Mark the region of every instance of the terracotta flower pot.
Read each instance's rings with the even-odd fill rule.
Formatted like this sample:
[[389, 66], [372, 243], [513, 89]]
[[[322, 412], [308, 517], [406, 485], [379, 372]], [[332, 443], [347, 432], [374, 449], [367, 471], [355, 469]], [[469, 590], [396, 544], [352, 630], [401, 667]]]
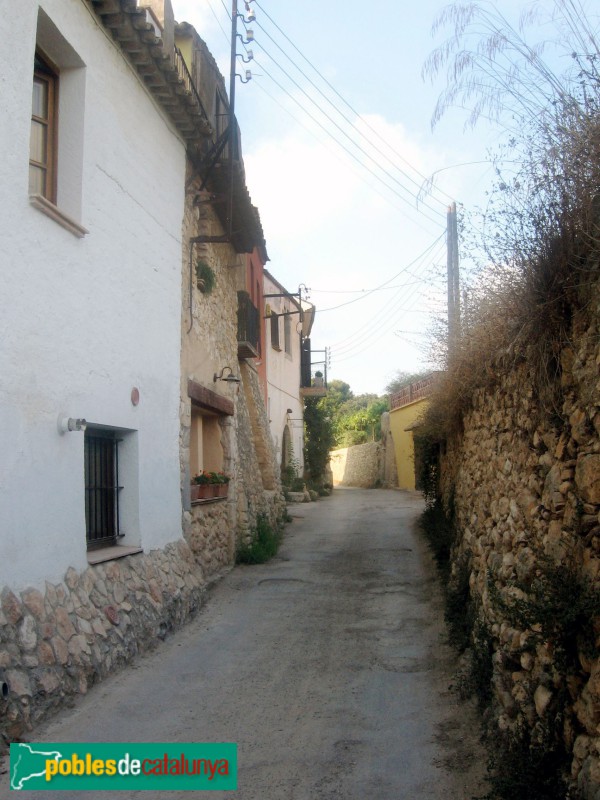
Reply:
[[213, 493], [214, 486], [209, 484], [195, 484], [191, 483], [191, 501], [207, 499], [214, 497], [214, 491]]

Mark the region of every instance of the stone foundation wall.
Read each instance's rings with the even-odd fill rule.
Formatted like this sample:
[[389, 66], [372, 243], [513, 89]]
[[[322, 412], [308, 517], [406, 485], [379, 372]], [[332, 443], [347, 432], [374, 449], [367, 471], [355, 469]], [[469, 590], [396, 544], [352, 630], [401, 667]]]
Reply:
[[70, 567], [60, 585], [46, 583], [45, 589], [28, 588], [17, 595], [5, 586], [0, 597], [0, 748], [67, 701], [73, 695], [85, 693], [91, 685], [130, 662], [135, 655], [151, 648], [170, 631], [177, 628], [192, 617], [204, 602], [205, 586], [201, 570], [187, 544], [181, 539], [161, 550], [138, 554], [90, 567], [80, 574]]
[[200, 566], [205, 577], [212, 577], [233, 564], [235, 553], [234, 528], [232, 524], [232, 517], [235, 511], [232, 507], [233, 498], [225, 499], [204, 503], [192, 504], [191, 511], [184, 514], [185, 538], [197, 562]]
[[[600, 596], [600, 336], [597, 322], [600, 318], [600, 291], [585, 314], [576, 315], [572, 327], [572, 347], [561, 352], [562, 398], [556, 412], [541, 407], [524, 365], [501, 374], [493, 390], [479, 390], [472, 399], [472, 408], [463, 416], [463, 432], [449, 441], [442, 460], [441, 489], [447, 507], [455, 510], [459, 539], [453, 554], [453, 582], [467, 578], [476, 611], [492, 649], [495, 720], [501, 731], [517, 731], [520, 725], [529, 730], [533, 741], [539, 741], [555, 723], [572, 759], [572, 777], [586, 800], [600, 796], [600, 661], [597, 656], [600, 618], [575, 619], [565, 632], [567, 644], [543, 626], [560, 626], [587, 590], [592, 598]], [[538, 588], [554, 574], [556, 589], [543, 592]], [[561, 599], [561, 592], [575, 576], [577, 589]], [[523, 623], [523, 609], [532, 616], [532, 624]]]

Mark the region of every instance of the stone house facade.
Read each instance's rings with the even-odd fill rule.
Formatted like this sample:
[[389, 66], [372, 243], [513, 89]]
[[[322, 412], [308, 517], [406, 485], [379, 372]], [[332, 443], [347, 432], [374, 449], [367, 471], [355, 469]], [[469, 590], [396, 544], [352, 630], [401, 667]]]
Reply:
[[[239, 149], [236, 165], [236, 210], [241, 234], [232, 238], [224, 227], [223, 211], [203, 202], [211, 191], [220, 192], [218, 171], [203, 187], [202, 163], [218, 134], [221, 111], [201, 97], [175, 44], [176, 28], [169, 0], [153, 0], [143, 9], [131, 0], [37, 0], [2, 18], [5, 45], [0, 54], [5, 109], [0, 126], [3, 158], [0, 200], [5, 224], [0, 235], [8, 269], [3, 274], [2, 400], [0, 414], [4, 456], [0, 484], [0, 527], [5, 556], [0, 561], [0, 731], [8, 740], [154, 643], [200, 608], [208, 579], [233, 562], [237, 538], [250, 535], [258, 513], [277, 521], [283, 508], [260, 387], [251, 363], [237, 357], [238, 288], [246, 257], [265, 238], [246, 191]], [[189, 478], [193, 466], [224, 470], [232, 476], [228, 499], [199, 505], [190, 502]], [[200, 293], [191, 270], [201, 256], [212, 266], [216, 280], [212, 294]], [[223, 85], [216, 69], [203, 71], [204, 85]], [[242, 381], [238, 384], [214, 379], [226, 366]], [[197, 43], [205, 65], [213, 66], [204, 44]], [[216, 236], [226, 241], [201, 245], [201, 236]], [[196, 441], [192, 447], [193, 416], [207, 424], [195, 427]]]
[[[183, 238], [181, 409], [181, 473], [185, 536], [207, 577], [232, 563], [238, 541], [250, 537], [260, 515], [266, 516], [274, 526], [280, 524], [285, 511], [280, 480], [274, 457], [257, 365], [261, 349], [262, 266], [268, 258], [258, 210], [253, 206], [246, 187], [239, 132], [236, 124], [234, 143], [229, 137], [219, 157], [213, 158], [222, 136], [222, 117], [230, 111], [223, 79], [206, 45], [191, 26], [183, 22], [175, 28], [175, 43], [184, 56], [191, 80], [211, 121], [213, 133], [200, 151], [188, 157]], [[191, 501], [189, 497], [190, 477], [203, 470], [222, 470], [231, 477], [227, 499]], [[214, 287], [209, 291], [198, 282], [198, 270], [209, 268]], [[229, 147], [235, 148], [231, 162]], [[233, 184], [233, 198], [228, 191]]]

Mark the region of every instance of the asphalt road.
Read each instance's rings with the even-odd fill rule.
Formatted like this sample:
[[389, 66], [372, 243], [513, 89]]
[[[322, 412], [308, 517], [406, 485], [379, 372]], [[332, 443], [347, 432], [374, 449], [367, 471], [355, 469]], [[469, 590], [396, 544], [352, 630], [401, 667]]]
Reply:
[[[208, 603], [193, 622], [122, 672], [98, 686], [72, 708], [31, 734], [31, 741], [45, 742], [238, 742], [238, 789], [236, 793], [209, 792], [206, 797], [246, 800], [465, 800], [477, 793], [484, 758], [477, 742], [477, 724], [474, 712], [449, 689], [455, 659], [444, 641], [443, 614], [440, 593], [430, 555], [413, 525], [423, 506], [418, 494], [380, 490], [336, 489], [332, 497], [290, 509], [294, 520], [287, 528], [279, 556], [266, 565], [235, 568], [211, 590]], [[45, 792], [44, 800], [83, 797], [90, 800], [107, 800], [108, 792]], [[161, 792], [118, 792], [119, 799], [159, 800]], [[168, 800], [187, 800], [197, 792], [169, 792]], [[39, 798], [38, 792], [22, 792], [14, 797]], [[8, 789], [8, 775], [1, 775], [0, 789]]]

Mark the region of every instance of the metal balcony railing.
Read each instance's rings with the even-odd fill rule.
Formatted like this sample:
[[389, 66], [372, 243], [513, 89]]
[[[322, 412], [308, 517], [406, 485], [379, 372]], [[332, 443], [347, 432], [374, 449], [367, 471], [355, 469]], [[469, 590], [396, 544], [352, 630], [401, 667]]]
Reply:
[[304, 396], [325, 396], [327, 387], [327, 360], [317, 361], [312, 360], [313, 353], [311, 349], [310, 339], [307, 338], [302, 341], [301, 356], [301, 394]]

